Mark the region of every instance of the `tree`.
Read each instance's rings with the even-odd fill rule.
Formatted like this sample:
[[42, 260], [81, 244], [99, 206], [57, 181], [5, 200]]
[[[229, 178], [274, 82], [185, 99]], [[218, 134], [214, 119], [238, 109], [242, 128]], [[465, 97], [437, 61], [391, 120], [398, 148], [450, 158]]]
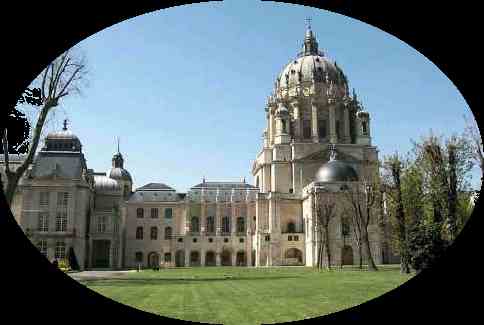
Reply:
[[375, 203], [379, 190], [374, 182], [370, 182], [368, 178], [363, 177], [361, 182], [345, 187], [344, 194], [352, 210], [352, 223], [356, 239], [360, 252], [360, 268], [361, 266], [361, 254], [363, 250], [367, 260], [369, 271], [379, 271], [375, 263], [372, 255], [369, 241], [368, 228], [369, 227], [372, 214], [372, 209]]
[[404, 211], [404, 207], [402, 195], [401, 177], [402, 167], [402, 163], [398, 153], [396, 153], [386, 158], [384, 163], [384, 167], [390, 175], [390, 182], [386, 185], [388, 197], [392, 200], [394, 208], [394, 215], [397, 222], [397, 240], [401, 261], [401, 265], [400, 269], [401, 273], [410, 273], [409, 263], [410, 265], [410, 257], [408, 249], [406, 222]]
[[331, 270], [331, 255], [329, 231], [329, 225], [335, 214], [335, 201], [332, 193], [326, 191], [322, 193], [316, 190], [313, 194], [314, 196], [314, 212], [316, 224], [316, 230], [318, 234], [318, 240], [319, 244], [318, 246], [317, 265], [318, 269], [322, 269], [323, 265], [323, 252], [326, 252], [327, 262], [327, 269]]
[[46, 121], [48, 115], [53, 109], [59, 105], [59, 101], [65, 97], [74, 93], [80, 93], [81, 86], [87, 72], [85, 57], [78, 55], [74, 55], [70, 49], [49, 64], [39, 76], [34, 83], [39, 83], [40, 93], [40, 101], [35, 126], [31, 136], [31, 140], [28, 146], [26, 157], [16, 170], [11, 170], [9, 162], [9, 137], [6, 127], [2, 136], [2, 144], [5, 163], [6, 188], [5, 193], [8, 204], [11, 204], [19, 181], [22, 176], [33, 161], [40, 139], [42, 130]]
[[483, 175], [484, 173], [484, 156], [483, 141], [476, 123], [472, 123], [471, 118], [464, 116], [465, 121], [466, 125], [464, 135], [469, 141], [471, 143], [472, 157], [479, 166]]

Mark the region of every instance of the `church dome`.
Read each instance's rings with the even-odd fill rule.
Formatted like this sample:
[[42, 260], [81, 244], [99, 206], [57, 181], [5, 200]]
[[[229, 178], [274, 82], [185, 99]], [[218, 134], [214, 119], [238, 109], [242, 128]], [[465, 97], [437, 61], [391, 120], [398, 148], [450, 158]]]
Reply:
[[64, 125], [62, 130], [48, 133], [44, 140], [45, 144], [44, 148], [41, 150], [54, 151], [81, 151], [81, 143], [79, 139], [76, 135], [72, 133], [72, 131], [67, 129], [67, 120], [64, 120]]
[[331, 82], [337, 85], [347, 86], [346, 78], [341, 70], [336, 63], [327, 58], [322, 52], [318, 50], [318, 44], [316, 39], [309, 25], [306, 32], [302, 51], [297, 55], [296, 59], [292, 60], [283, 68], [282, 72], [278, 75], [276, 83], [276, 89], [286, 89], [301, 84], [314, 82], [329, 83]]
[[104, 175], [94, 175], [94, 189], [98, 192], [117, 192], [121, 190], [121, 187], [117, 181]]

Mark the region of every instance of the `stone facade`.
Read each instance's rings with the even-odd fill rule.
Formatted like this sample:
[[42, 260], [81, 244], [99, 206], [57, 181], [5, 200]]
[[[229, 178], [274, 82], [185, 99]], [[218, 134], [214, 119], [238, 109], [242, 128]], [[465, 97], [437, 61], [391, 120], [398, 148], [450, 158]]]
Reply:
[[[276, 81], [273, 93], [269, 96], [265, 110], [267, 120], [262, 147], [253, 164], [254, 186], [244, 182], [209, 182], [204, 180], [185, 193], [180, 193], [166, 184], [150, 183], [133, 191], [131, 174], [124, 168], [123, 157], [118, 148], [112, 159], [112, 167], [106, 174], [87, 169], [80, 140], [65, 127], [62, 131], [51, 133], [45, 138], [45, 146], [37, 155], [33, 164], [21, 181], [12, 209], [17, 220], [33, 243], [50, 259], [63, 259], [72, 247], [81, 268], [127, 268], [164, 266], [204, 266], [227, 265], [253, 266], [298, 265], [315, 266], [320, 242], [315, 214], [316, 201], [331, 198], [335, 205], [335, 215], [328, 226], [333, 265], [356, 264], [360, 256], [353, 229], [347, 225], [352, 213], [345, 186], [360, 187], [377, 172], [378, 150], [371, 142], [369, 113], [364, 110], [354, 93], [349, 95], [347, 79], [341, 69], [321, 52], [313, 32], [308, 26], [302, 52], [285, 66]], [[398, 261], [389, 244], [388, 225], [381, 226], [373, 216], [369, 226], [369, 236], [373, 257], [377, 264]], [[373, 215], [383, 214], [382, 207], [373, 207]]]

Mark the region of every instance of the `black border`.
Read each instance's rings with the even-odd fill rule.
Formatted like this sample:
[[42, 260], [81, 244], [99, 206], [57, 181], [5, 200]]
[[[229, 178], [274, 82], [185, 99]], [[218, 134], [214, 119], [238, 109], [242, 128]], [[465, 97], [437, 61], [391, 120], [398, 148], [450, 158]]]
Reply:
[[[87, 289], [51, 266], [27, 240], [8, 209], [3, 193], [0, 197], [1, 212], [0, 223], [0, 241], [3, 253], [1, 271], [4, 283], [1, 319], [18, 321], [31, 320], [57, 323], [73, 321], [86, 323], [93, 322], [174, 321], [119, 304]], [[3, 76], [7, 84], [4, 88], [1, 107], [11, 107], [33, 77], [40, 73], [42, 68], [65, 49], [70, 47], [87, 37], [122, 20], [159, 9], [184, 4], [180, 2], [154, 1], [132, 1], [107, 3], [86, 1], [73, 3], [51, 1], [36, 3], [10, 2], [2, 8], [12, 20], [2, 20], [4, 65]], [[338, 1], [300, 1], [296, 3], [328, 10], [361, 20], [392, 34], [416, 49], [437, 65], [454, 83], [473, 110], [474, 115], [479, 122], [480, 97], [477, 88], [482, 84], [473, 80], [475, 75], [480, 77], [479, 20], [477, 6], [459, 6], [450, 2], [432, 6], [410, 1], [385, 1], [379, 2], [342, 0]], [[347, 310], [308, 321], [369, 321], [375, 323], [402, 321], [407, 322], [441, 322], [474, 320], [479, 318], [481, 274], [479, 231], [483, 228], [479, 201], [473, 216], [438, 268], [423, 273], [398, 288], [364, 304]]]

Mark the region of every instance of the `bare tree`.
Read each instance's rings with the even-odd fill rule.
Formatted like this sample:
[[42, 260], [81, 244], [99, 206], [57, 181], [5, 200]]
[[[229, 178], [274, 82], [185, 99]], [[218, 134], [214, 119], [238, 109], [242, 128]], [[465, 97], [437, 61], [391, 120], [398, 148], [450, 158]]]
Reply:
[[316, 224], [316, 230], [318, 234], [318, 248], [317, 265], [318, 269], [322, 269], [323, 265], [323, 253], [325, 253], [327, 258], [327, 269], [331, 270], [331, 254], [329, 234], [329, 225], [335, 214], [335, 202], [333, 193], [328, 192], [326, 191], [322, 193], [316, 190], [313, 194], [314, 196], [313, 204]]
[[15, 170], [11, 170], [9, 162], [8, 145], [8, 136], [7, 129], [5, 129], [2, 137], [2, 141], [5, 165], [6, 186], [5, 193], [8, 204], [11, 204], [20, 179], [28, 167], [32, 163], [40, 141], [41, 134], [47, 118], [50, 112], [59, 105], [59, 101], [66, 96], [76, 93], [80, 93], [82, 84], [85, 79], [87, 71], [85, 56], [72, 54], [72, 50], [68, 50], [48, 65], [35, 81], [39, 83], [41, 100], [41, 104], [38, 108], [37, 117], [33, 131], [30, 137], [30, 142], [25, 159]]
[[479, 164], [482, 173], [484, 176], [484, 155], [483, 142], [478, 128], [476, 124], [471, 121], [471, 119], [464, 116], [465, 121], [466, 125], [464, 135], [471, 141], [472, 145], [472, 151], [473, 155], [472, 156], [475, 161]]
[[346, 186], [343, 192], [352, 209], [351, 218], [356, 240], [358, 244], [360, 252], [360, 268], [361, 266], [361, 254], [363, 251], [367, 260], [369, 271], [379, 271], [373, 259], [369, 242], [368, 227], [369, 226], [372, 214], [372, 209], [376, 201], [376, 197], [379, 191], [375, 183], [364, 178], [360, 182]]

